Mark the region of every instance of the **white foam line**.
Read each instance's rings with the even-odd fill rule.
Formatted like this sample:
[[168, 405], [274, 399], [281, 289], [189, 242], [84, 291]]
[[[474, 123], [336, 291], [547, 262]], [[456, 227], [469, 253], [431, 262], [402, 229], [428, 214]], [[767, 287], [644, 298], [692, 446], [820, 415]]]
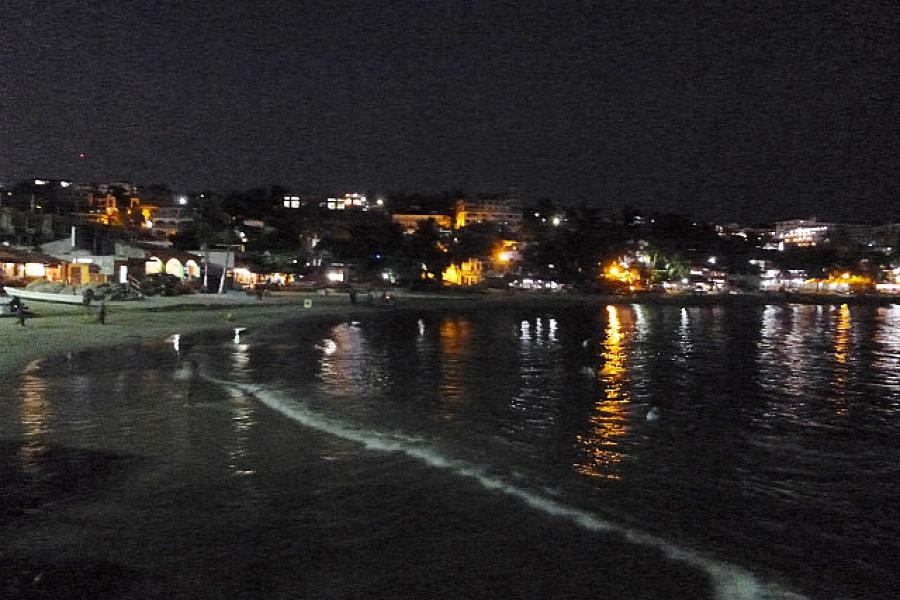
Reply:
[[436, 468], [449, 469], [459, 476], [475, 480], [486, 489], [499, 491], [522, 501], [528, 506], [549, 515], [566, 519], [589, 531], [617, 533], [631, 543], [656, 549], [672, 560], [681, 562], [704, 571], [712, 578], [718, 600], [805, 600], [805, 596], [785, 589], [775, 584], [761, 582], [749, 572], [741, 567], [709, 558], [695, 551], [680, 547], [655, 536], [605, 520], [587, 511], [571, 507], [486, 474], [483, 470], [458, 460], [445, 457], [427, 447], [415, 444], [417, 439], [358, 428], [352, 425], [311, 411], [295, 400], [286, 401], [270, 390], [258, 385], [205, 378], [226, 388], [235, 388], [252, 395], [268, 407], [305, 426], [348, 440], [360, 443], [368, 449], [386, 452], [400, 452]]

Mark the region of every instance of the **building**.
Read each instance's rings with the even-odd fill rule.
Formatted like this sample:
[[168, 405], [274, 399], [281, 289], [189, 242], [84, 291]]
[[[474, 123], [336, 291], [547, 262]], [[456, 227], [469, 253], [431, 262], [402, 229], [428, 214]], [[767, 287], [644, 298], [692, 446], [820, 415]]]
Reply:
[[[330, 197], [321, 203], [321, 207], [333, 211], [359, 211], [366, 212], [372, 210], [383, 210], [384, 206], [384, 200], [379, 198], [372, 201], [366, 195], [358, 193], [347, 193], [340, 197]], [[293, 208], [293, 196], [290, 199]]]
[[889, 253], [900, 246], [900, 223], [873, 226], [869, 225], [840, 225], [839, 229], [843, 237], [860, 247], [870, 250]]
[[779, 249], [784, 249], [788, 247], [807, 247], [818, 246], [829, 242], [835, 230], [835, 224], [819, 221], [813, 217], [812, 219], [800, 219], [780, 221], [775, 223], [775, 240], [779, 245]]
[[300, 195], [296, 194], [283, 194], [282, 197], [282, 207], [289, 209], [300, 209], [303, 205], [303, 200]]
[[[37, 280], [43, 280], [63, 282], [67, 281], [68, 270], [65, 262], [48, 255], [3, 245], [0, 249], [0, 282], [4, 283], [13, 282], [29, 282]], [[74, 270], [81, 271], [77, 266]]]
[[154, 230], [164, 233], [167, 237], [172, 236], [184, 230], [193, 224], [194, 220], [194, 209], [184, 204], [177, 204], [170, 206], [162, 206], [158, 207], [152, 220], [152, 226]]
[[476, 223], [492, 223], [503, 226], [512, 231], [521, 231], [523, 220], [523, 205], [518, 196], [511, 195], [492, 199], [481, 199], [475, 200], [461, 199], [456, 202], [455, 211], [455, 228], [461, 228]]
[[451, 264], [443, 271], [441, 279], [446, 284], [460, 286], [472, 286], [480, 284], [484, 281], [484, 272], [482, 260], [474, 259], [470, 259], [458, 264]]
[[453, 221], [449, 215], [436, 213], [420, 213], [416, 214], [408, 213], [402, 214], [394, 214], [391, 218], [393, 222], [397, 224], [403, 229], [404, 233], [411, 234], [415, 232], [418, 228], [420, 223], [426, 222], [430, 220], [434, 221], [437, 228], [443, 232], [448, 232], [452, 229]]

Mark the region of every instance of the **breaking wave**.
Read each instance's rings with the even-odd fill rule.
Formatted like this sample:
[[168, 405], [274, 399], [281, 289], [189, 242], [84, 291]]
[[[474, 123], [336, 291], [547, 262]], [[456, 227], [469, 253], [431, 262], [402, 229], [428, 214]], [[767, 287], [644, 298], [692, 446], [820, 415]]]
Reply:
[[566, 505], [553, 499], [489, 474], [484, 469], [460, 460], [449, 458], [423, 443], [421, 438], [367, 429], [311, 410], [303, 403], [262, 385], [221, 380], [204, 376], [209, 381], [231, 390], [237, 390], [254, 397], [264, 405], [304, 426], [360, 444], [369, 450], [402, 453], [432, 467], [449, 470], [458, 476], [476, 481], [486, 489], [503, 493], [545, 514], [569, 520], [585, 530], [618, 534], [631, 543], [660, 551], [668, 558], [701, 570], [711, 576], [717, 600], [805, 600], [805, 596], [773, 583], [761, 581], [746, 569], [708, 557], [696, 551], [682, 547], [656, 536], [606, 520], [588, 511]]

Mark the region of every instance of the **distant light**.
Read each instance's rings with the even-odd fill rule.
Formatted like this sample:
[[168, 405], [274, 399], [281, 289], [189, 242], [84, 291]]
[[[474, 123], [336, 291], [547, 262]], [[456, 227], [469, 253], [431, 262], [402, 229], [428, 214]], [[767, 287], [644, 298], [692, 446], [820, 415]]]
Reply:
[[35, 185], [47, 185], [49, 182], [47, 180], [39, 179], [35, 179], [34, 182]]
[[60, 186], [64, 188], [69, 188], [67, 187], [71, 186], [71, 182], [65, 181], [60, 181]]
[[512, 252], [505, 251], [498, 253], [498, 259], [502, 262], [508, 262], [511, 260], [512, 256]]
[[188, 204], [188, 200], [185, 196], [182, 196], [178, 197], [178, 204], [181, 205], [186, 205]]
[[556, 216], [552, 218], [552, 224], [555, 226], [559, 226], [561, 222], [561, 219], [557, 216]]
[[80, 152], [82, 153], [79, 153], [79, 159], [83, 160], [87, 157], [86, 156], [84, 152]]
[[341, 282], [344, 280], [344, 276], [342, 272], [334, 271], [329, 271], [326, 275], [327, 279], [332, 282]]
[[713, 256], [709, 258], [707, 262], [710, 264], [716, 264], [717, 260], [718, 259], [714, 256]]
[[376, 200], [376, 205], [379, 206], [383, 206], [384, 204], [384, 200], [379, 198], [379, 199]]

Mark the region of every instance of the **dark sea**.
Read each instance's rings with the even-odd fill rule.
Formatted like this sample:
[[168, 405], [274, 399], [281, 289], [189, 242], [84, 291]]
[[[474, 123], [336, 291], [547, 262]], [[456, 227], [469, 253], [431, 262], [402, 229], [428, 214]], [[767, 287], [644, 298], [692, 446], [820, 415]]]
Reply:
[[340, 321], [295, 324], [167, 339], [160, 343], [39, 360], [4, 379], [0, 402], [0, 598], [555, 598], [666, 599], [899, 598], [900, 580], [900, 307], [783, 305], [687, 307], [622, 304], [602, 307], [389, 312]]

